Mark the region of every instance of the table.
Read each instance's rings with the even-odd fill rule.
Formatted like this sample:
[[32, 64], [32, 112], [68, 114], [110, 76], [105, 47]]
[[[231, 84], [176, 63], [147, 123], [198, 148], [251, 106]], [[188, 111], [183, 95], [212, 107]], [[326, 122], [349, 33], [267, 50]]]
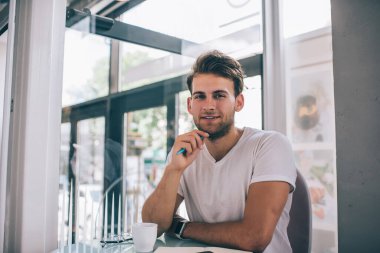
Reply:
[[[134, 248], [133, 243], [109, 244], [102, 248], [99, 242], [94, 243], [93, 246], [88, 245], [82, 243], [78, 243], [78, 248], [76, 244], [71, 245], [71, 253], [129, 253], [137, 253]], [[205, 247], [210, 246], [196, 241], [190, 240], [182, 240], [174, 238], [164, 235], [163, 235], [157, 239], [154, 248], [155, 251], [159, 247]], [[69, 253], [69, 246], [66, 246], [62, 249], [57, 249], [51, 252], [54, 253], [62, 253], [60, 252]]]

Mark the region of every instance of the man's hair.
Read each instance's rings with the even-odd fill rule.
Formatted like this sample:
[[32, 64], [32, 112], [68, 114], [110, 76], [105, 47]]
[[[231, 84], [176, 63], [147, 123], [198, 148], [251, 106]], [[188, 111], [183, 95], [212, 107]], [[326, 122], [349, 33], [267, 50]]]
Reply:
[[239, 62], [231, 57], [226, 55], [219, 51], [213, 50], [214, 51], [207, 52], [199, 56], [196, 61], [192, 67], [192, 71], [187, 78], [187, 85], [190, 92], [192, 93], [192, 82], [194, 77], [199, 74], [212, 74], [226, 78], [231, 79], [234, 83], [234, 92], [235, 97], [239, 95], [243, 90], [244, 84], [243, 77], [244, 79], [244, 72]]

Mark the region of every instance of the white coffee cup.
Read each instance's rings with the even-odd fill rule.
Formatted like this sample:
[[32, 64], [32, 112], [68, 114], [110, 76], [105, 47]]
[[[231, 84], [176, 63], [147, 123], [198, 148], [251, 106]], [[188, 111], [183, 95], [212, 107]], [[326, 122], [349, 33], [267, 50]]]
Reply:
[[153, 223], [135, 223], [132, 228], [132, 234], [134, 246], [136, 251], [139, 252], [149, 252], [153, 251], [153, 249], [157, 236], [157, 224]]

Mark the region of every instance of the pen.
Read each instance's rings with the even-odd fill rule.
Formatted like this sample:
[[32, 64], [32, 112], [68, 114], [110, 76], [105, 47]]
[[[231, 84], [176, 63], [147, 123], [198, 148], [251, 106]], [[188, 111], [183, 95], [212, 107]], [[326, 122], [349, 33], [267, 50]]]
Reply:
[[[182, 148], [178, 151], [177, 151], [176, 155], [184, 154], [185, 156], [186, 152], [186, 149], [184, 148]], [[203, 140], [205, 138], [202, 136], [199, 137]]]

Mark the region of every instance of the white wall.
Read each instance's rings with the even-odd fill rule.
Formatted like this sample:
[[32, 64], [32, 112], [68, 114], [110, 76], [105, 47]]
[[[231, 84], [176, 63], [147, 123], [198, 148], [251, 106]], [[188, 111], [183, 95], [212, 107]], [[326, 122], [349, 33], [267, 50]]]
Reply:
[[[14, 36], [9, 35], [9, 39], [14, 37], [14, 42], [10, 43], [13, 49], [8, 54], [7, 65], [13, 74], [6, 86], [7, 99], [12, 97], [14, 106], [10, 115], [9, 142], [5, 140], [9, 134], [5, 134], [1, 148], [1, 173], [6, 168], [7, 184], [5, 209], [2, 204], [0, 209], [5, 210], [4, 248], [0, 248], [6, 252], [50, 252], [57, 247], [57, 229], [59, 153], [61, 112], [63, 53], [65, 22], [65, 1], [18, 0], [11, 2], [17, 6], [11, 5], [9, 19], [9, 33], [14, 32]], [[4, 166], [4, 160], [9, 162]]]
[[[10, 122], [7, 120], [3, 120], [9, 118], [9, 113], [4, 115], [4, 101], [9, 99], [6, 94], [5, 78], [6, 74], [7, 45], [8, 31], [0, 37], [0, 206], [4, 207], [6, 202], [6, 174], [7, 170], [5, 161], [3, 161], [3, 157], [6, 157], [7, 152], [3, 148], [3, 141], [6, 142], [7, 140], [8, 126], [3, 127], [4, 122]], [[4, 241], [4, 232], [5, 212], [5, 208], [1, 208], [0, 209], [0, 252], [2, 252]]]
[[5, 76], [6, 56], [7, 36], [7, 32], [6, 32], [0, 36], [0, 144], [2, 139], [2, 134], [3, 112], [4, 100]]

